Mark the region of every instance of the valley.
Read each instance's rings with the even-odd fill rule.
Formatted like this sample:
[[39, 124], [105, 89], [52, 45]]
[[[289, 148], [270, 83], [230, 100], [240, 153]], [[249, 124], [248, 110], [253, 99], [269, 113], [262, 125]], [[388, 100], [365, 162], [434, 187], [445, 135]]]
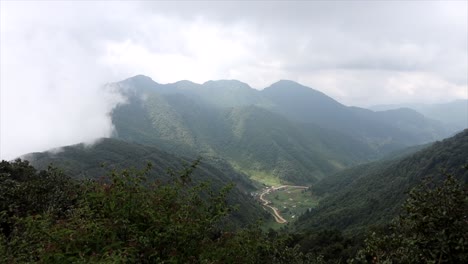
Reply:
[[[36, 168], [45, 169], [52, 163], [77, 178], [97, 178], [107, 172], [100, 164], [106, 164], [113, 169], [143, 166], [147, 161], [155, 164], [154, 178], [167, 179], [164, 171], [169, 168], [174, 169], [198, 159], [203, 161], [200, 170], [196, 170], [196, 181], [212, 181], [216, 190], [229, 183], [234, 183], [236, 187], [231, 199], [240, 204], [242, 209], [236, 214], [239, 224], [253, 216], [265, 220], [269, 213], [277, 224], [293, 223], [304, 214], [317, 209], [319, 197], [330, 196], [323, 200], [324, 205], [340, 191], [324, 185], [342, 175], [353, 174], [353, 170], [399, 152], [401, 157], [411, 154], [416, 145], [440, 139], [456, 131], [445, 128], [442, 124], [408, 108], [378, 111], [346, 106], [323, 93], [293, 81], [281, 80], [262, 90], [253, 89], [248, 84], [235, 80], [210, 81], [200, 84], [187, 81], [165, 84], [158, 83], [146, 76], [139, 75], [111, 84], [127, 100], [115, 108], [110, 114], [115, 129], [111, 139], [103, 139], [90, 148], [78, 145], [65, 147], [59, 152], [36, 153], [25, 156]], [[299, 223], [314, 221], [314, 217], [305, 216]], [[245, 198], [252, 192], [259, 202]], [[313, 186], [313, 191], [308, 190], [306, 186]], [[352, 178], [343, 176], [347, 181]]]
[[413, 263], [444, 264], [468, 263], [468, 0], [358, 1], [243, 1], [239, 0], [219, 1], [50, 1], [0, 0], [0, 264], [33, 263], [61, 263], [318, 264], [409, 264]]
[[[171, 210], [182, 210], [176, 218], [159, 226], [163, 229], [155, 232], [166, 232], [165, 227], [182, 223], [189, 237], [193, 223], [214, 224], [200, 233], [204, 240], [220, 242], [232, 235], [241, 241], [256, 241], [263, 245], [288, 241], [305, 253], [313, 253], [318, 247], [328, 259], [347, 258], [355, 256], [356, 246], [364, 243], [363, 237], [372, 227], [384, 228], [400, 213], [409, 192], [429, 176], [441, 182], [441, 172], [450, 173], [466, 184], [468, 173], [462, 167], [468, 163], [468, 130], [457, 131], [410, 109], [396, 109], [385, 111], [376, 111], [343, 105], [322, 93], [292, 81], [279, 81], [261, 91], [256, 90], [244, 83], [233, 80], [210, 81], [200, 85], [186, 81], [161, 85], [146, 76], [136, 76], [114, 84], [127, 100], [109, 113], [115, 128], [111, 138], [102, 138], [90, 145], [78, 144], [62, 147], [58, 150], [26, 154], [22, 157], [39, 170], [48, 171], [55, 166], [74, 181], [93, 181], [101, 187], [99, 182], [101, 178], [135, 175], [120, 182], [118, 186], [145, 179], [138, 187], [144, 194], [153, 180], [161, 187], [151, 209], [166, 215], [165, 220], [173, 218]], [[191, 189], [191, 194], [176, 195], [165, 190]], [[329, 255], [327, 242], [340, 248]], [[162, 197], [166, 204], [165, 212], [158, 211]], [[127, 193], [136, 186], [131, 185], [119, 192]], [[179, 207], [173, 209], [171, 202], [181, 202]], [[249, 229], [255, 222], [259, 230]], [[110, 214], [117, 208], [112, 202]], [[457, 134], [445, 139], [450, 134]]]

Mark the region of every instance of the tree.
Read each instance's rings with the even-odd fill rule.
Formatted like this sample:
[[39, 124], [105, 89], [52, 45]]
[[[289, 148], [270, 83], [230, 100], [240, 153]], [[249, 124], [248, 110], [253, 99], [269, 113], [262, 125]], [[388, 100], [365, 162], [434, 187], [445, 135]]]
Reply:
[[18, 159], [14, 162], [0, 161], [0, 212], [2, 212], [0, 219], [0, 230], [7, 238], [16, 218], [47, 212], [58, 217], [63, 215], [63, 213], [72, 208], [77, 199], [79, 188], [77, 182], [66, 176], [59, 169], [49, 166], [48, 170], [38, 171], [26, 161], [22, 161]]
[[354, 261], [372, 263], [468, 263], [468, 220], [467, 216], [468, 210], [468, 199], [466, 185], [462, 186], [452, 175], [447, 175], [442, 185], [438, 185], [431, 179], [426, 179], [422, 184], [411, 191], [408, 198], [403, 206], [403, 213], [390, 225], [386, 229], [384, 233], [372, 233], [365, 241], [366, 246], [358, 255]]
[[[258, 226], [237, 230], [227, 229], [223, 221], [233, 208], [225, 199], [233, 185], [228, 185], [220, 190], [214, 190], [207, 182], [195, 183], [191, 180], [191, 174], [197, 166], [198, 160], [177, 173], [171, 172], [172, 180], [165, 182], [149, 180], [148, 174], [151, 169], [151, 165], [140, 171], [132, 170], [112, 171], [109, 176], [96, 181], [90, 180], [79, 181], [70, 179], [54, 168], [38, 172], [26, 162], [16, 161], [12, 163], [2, 161], [0, 169], [0, 186], [4, 192], [0, 197], [0, 229], [0, 263], [29, 263], [33, 262], [52, 263], [208, 263], [301, 263], [308, 258], [300, 253], [295, 246], [288, 246], [287, 236], [268, 237]], [[21, 197], [21, 193], [26, 194], [27, 198]], [[38, 197], [44, 205], [38, 203]]]

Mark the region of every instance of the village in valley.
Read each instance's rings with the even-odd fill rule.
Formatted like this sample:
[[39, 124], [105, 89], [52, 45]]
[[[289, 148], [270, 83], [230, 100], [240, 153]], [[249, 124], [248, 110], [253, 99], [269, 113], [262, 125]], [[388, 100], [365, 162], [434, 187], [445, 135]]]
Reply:
[[317, 198], [313, 196], [312, 192], [310, 191], [309, 187], [305, 186], [281, 185], [279, 186], [268, 186], [258, 192], [253, 192], [252, 195], [263, 205], [264, 209], [271, 213], [275, 219], [276, 223], [281, 224], [285, 224], [294, 221], [302, 214], [308, 210], [310, 210], [318, 204]]

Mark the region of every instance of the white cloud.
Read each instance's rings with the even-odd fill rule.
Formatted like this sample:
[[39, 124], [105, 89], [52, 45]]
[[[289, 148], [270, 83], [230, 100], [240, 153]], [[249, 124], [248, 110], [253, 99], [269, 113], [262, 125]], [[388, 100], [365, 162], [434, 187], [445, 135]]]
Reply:
[[411, 102], [435, 102], [468, 97], [467, 7], [466, 1], [359, 2], [292, 2], [135, 2], [43, 1], [37, 2], [1, 1], [1, 117], [0, 158], [9, 158], [32, 151], [38, 151], [108, 135], [113, 129], [107, 114], [119, 100], [100, 88], [102, 84], [127, 78], [137, 74], [145, 74], [162, 83], [173, 82], [184, 79], [201, 82], [213, 79], [238, 79], [256, 88], [263, 88], [280, 79], [291, 79], [320, 90], [349, 105], [366, 105]]
[[[7, 12], [2, 2], [2, 18], [6, 15], [8, 19], [2, 20], [1, 51], [1, 65], [0, 158], [11, 159], [31, 151], [41, 151], [55, 147], [93, 140], [98, 137], [110, 136], [113, 127], [108, 115], [111, 110], [121, 99], [109, 90], [103, 89], [102, 85], [111, 80], [112, 76], [104, 66], [96, 63], [93, 43], [86, 44], [66, 26], [57, 22], [67, 23], [64, 16], [58, 16], [53, 19], [57, 24], [41, 18], [34, 18], [34, 12], [30, 12], [26, 9], [14, 16]], [[19, 22], [23, 18], [30, 22], [38, 22], [33, 24]], [[11, 11], [18, 7], [13, 5]], [[10, 12], [10, 5], [6, 9]]]
[[426, 103], [437, 103], [446, 102], [461, 98], [468, 98], [468, 90], [466, 85], [461, 85], [450, 82], [431, 73], [412, 71], [408, 72], [392, 71], [368, 70], [346, 70], [321, 70], [302, 78], [299, 78], [299, 82], [308, 84], [312, 87], [318, 87], [327, 94], [341, 102], [347, 105], [355, 105], [367, 107], [378, 104], [405, 103], [423, 102]]
[[[197, 82], [204, 82], [211, 79], [230, 77], [230, 72], [242, 65], [248, 65], [254, 59], [252, 54], [259, 42], [253, 42], [242, 25], [235, 25], [224, 29], [218, 25], [209, 23], [200, 18], [190, 23], [179, 19], [159, 17], [155, 19], [146, 21], [143, 28], [136, 26], [135, 31], [167, 32], [168, 36], [156, 34], [152, 39], [149, 35], [144, 42], [137, 38], [130, 38], [123, 41], [108, 41], [105, 45], [105, 52], [99, 56], [99, 61], [111, 68], [121, 76], [141, 74], [147, 74], [157, 81], [163, 83], [174, 82], [185, 79]], [[172, 34], [168, 33], [170, 27]]]

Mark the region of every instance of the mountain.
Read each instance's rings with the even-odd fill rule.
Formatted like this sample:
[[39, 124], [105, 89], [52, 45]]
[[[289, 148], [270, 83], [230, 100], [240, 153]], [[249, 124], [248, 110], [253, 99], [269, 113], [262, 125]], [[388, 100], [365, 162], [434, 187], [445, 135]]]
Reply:
[[[313, 124], [305, 124], [293, 121], [256, 104], [247, 103], [249, 98], [256, 101], [261, 99], [241, 95], [245, 93], [259, 94], [260, 93], [237, 81], [221, 81], [202, 85], [208, 89], [223, 90], [217, 95], [232, 107], [222, 107], [199, 97], [203, 92], [191, 95], [184, 90], [197, 91], [200, 87], [187, 88], [191, 83], [184, 82], [183, 89], [177, 82], [173, 92], [167, 92], [167, 86], [154, 83], [152, 87], [146, 87], [147, 79], [138, 76], [137, 79], [126, 80], [122, 85], [128, 102], [119, 106], [112, 112], [112, 120], [116, 130], [114, 137], [125, 141], [154, 146], [179, 155], [197, 155], [221, 157], [237, 169], [264, 183], [272, 184], [289, 183], [311, 183], [329, 174], [349, 166], [369, 160], [376, 151], [364, 143], [337, 131], [322, 128]], [[227, 101], [229, 97], [220, 96], [225, 93], [233, 93], [244, 99]], [[128, 83], [143, 82], [133, 89]], [[233, 92], [238, 89], [242, 92]]]
[[[162, 180], [168, 180], [170, 176], [167, 172], [168, 168], [178, 172], [184, 164], [190, 165], [194, 158], [180, 157], [175, 156], [156, 148], [122, 141], [114, 139], [103, 138], [96, 143], [90, 146], [82, 144], [67, 146], [53, 152], [45, 152], [28, 154], [22, 157], [38, 169], [45, 169], [51, 164], [63, 170], [65, 174], [75, 178], [92, 178], [97, 179], [107, 174], [112, 170], [117, 170], [133, 168], [138, 169], [144, 169], [149, 161], [152, 165], [150, 178]], [[235, 220], [239, 225], [249, 223], [258, 219], [267, 218], [262, 209], [250, 196], [250, 192], [257, 189], [245, 175], [238, 173], [220, 159], [203, 160], [193, 174], [193, 181], [198, 182], [209, 181], [215, 189], [219, 189], [231, 182], [236, 184], [229, 198], [230, 203], [240, 205], [238, 212], [234, 213]]]
[[464, 168], [468, 163], [468, 129], [455, 136], [433, 144], [421, 150], [405, 155], [398, 154], [394, 159], [387, 158], [381, 161], [366, 164], [348, 169], [326, 178], [311, 187], [311, 191], [316, 195], [322, 197], [318, 208], [312, 210], [299, 218], [296, 227], [301, 230], [306, 229], [315, 229], [335, 228], [352, 233], [358, 233], [370, 226], [388, 223], [392, 219], [399, 213], [399, 209], [406, 197], [406, 193], [413, 187], [420, 183], [425, 177], [435, 177], [436, 181], [442, 177], [443, 172], [454, 175], [464, 183], [468, 183], [468, 169]]
[[320, 92], [294, 82], [282, 80], [262, 90], [262, 94], [272, 102], [271, 110], [297, 121], [316, 124], [324, 128], [341, 131], [352, 137], [368, 144], [377, 150], [382, 152], [386, 152], [407, 146], [426, 143], [449, 135], [449, 131], [441, 124], [435, 121], [429, 120], [422, 115], [410, 109], [402, 110], [392, 110], [380, 112], [376, 112], [362, 108], [345, 106], [335, 100]]
[[171, 84], [159, 84], [152, 81], [149, 77], [138, 75], [117, 84], [139, 93], [143, 90], [151, 90], [161, 94], [182, 94], [199, 103], [221, 108], [238, 107], [255, 105], [282, 115], [296, 122], [315, 124], [323, 128], [339, 131], [358, 140], [362, 141], [379, 151], [386, 152], [407, 146], [426, 143], [449, 136], [455, 131], [452, 127], [448, 128], [439, 122], [427, 118], [411, 109], [389, 109], [385, 111], [374, 111], [362, 108], [345, 106], [321, 92], [295, 82], [287, 80], [281, 80], [262, 90], [252, 89], [249, 85], [236, 80], [229, 80], [209, 81], [199, 85], [189, 81], [182, 81]]
[[228, 80], [208, 81], [202, 84], [199, 84], [186, 80], [179, 81], [174, 83], [164, 84], [160, 84], [155, 82], [149, 77], [142, 75], [138, 75], [117, 83], [118, 86], [122, 87], [127, 96], [129, 93], [138, 94], [145, 91], [154, 91], [160, 94], [182, 94], [202, 104], [220, 108], [233, 107], [263, 104], [268, 104], [268, 102], [263, 99], [259, 91], [252, 88], [247, 84], [236, 80]]
[[122, 140], [153, 146], [178, 155], [187, 155], [218, 156], [228, 161], [232, 166], [256, 179], [269, 184], [292, 183], [312, 183], [317, 180], [344, 168], [378, 158], [389, 152], [413, 145], [425, 143], [444, 137], [447, 133], [441, 124], [426, 118], [413, 110], [393, 110], [381, 112], [375, 112], [365, 109], [345, 106], [320, 92], [291, 81], [280, 81], [261, 91], [253, 89], [247, 84], [234, 80], [209, 81], [199, 85], [189, 81], [181, 81], [170, 84], [158, 84], [148, 77], [139, 75], [115, 84], [127, 99], [127, 103], [119, 106], [112, 112], [112, 120], [116, 130], [114, 137]]
[[146, 76], [138, 75], [116, 84], [127, 98], [127, 103], [119, 106], [112, 112], [112, 120], [116, 129], [115, 137], [126, 141], [155, 146], [171, 153], [187, 155], [219, 156], [227, 160], [231, 165], [257, 179], [269, 179], [269, 184], [286, 182], [293, 183], [309, 183], [344, 168], [378, 158], [389, 152], [413, 145], [425, 143], [444, 137], [448, 133], [438, 122], [428, 119], [413, 110], [395, 110], [376, 112], [361, 108], [345, 106], [320, 92], [291, 81], [280, 81], [261, 91], [253, 89], [247, 84], [234, 80], [209, 81], [199, 85], [189, 81], [181, 81], [170, 84], [158, 84]]
[[225, 112], [223, 120], [227, 121], [228, 129], [231, 133], [229, 143], [219, 149], [219, 153], [225, 157], [228, 157], [243, 170], [251, 172], [255, 175], [265, 173], [276, 176], [285, 182], [306, 184], [324, 177], [328, 174], [368, 159], [373, 151], [365, 145], [341, 134], [333, 131], [329, 131], [313, 125], [307, 126], [295, 123], [281, 116], [256, 106], [250, 106], [239, 108], [233, 108]]
[[468, 99], [462, 99], [446, 103], [434, 104], [404, 104], [386, 105], [382, 105], [372, 106], [371, 109], [378, 111], [403, 108], [408, 108], [413, 109], [417, 111], [427, 117], [441, 122], [453, 130], [460, 130], [468, 128]]

